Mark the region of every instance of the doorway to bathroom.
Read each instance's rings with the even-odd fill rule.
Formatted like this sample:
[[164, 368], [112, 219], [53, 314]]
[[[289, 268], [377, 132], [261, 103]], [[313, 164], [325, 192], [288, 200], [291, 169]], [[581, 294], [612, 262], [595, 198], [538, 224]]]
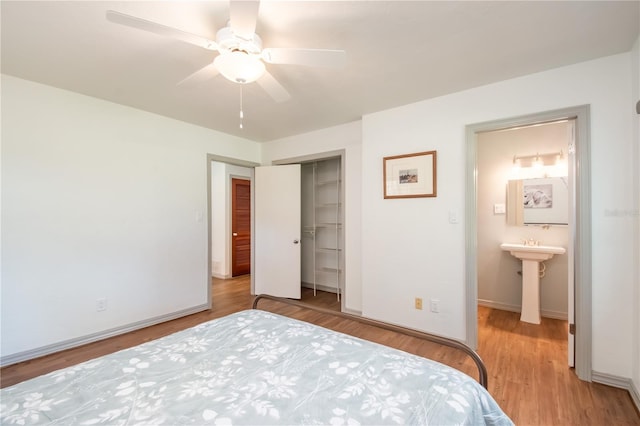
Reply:
[[[542, 316], [561, 318], [565, 315], [571, 326], [567, 336], [568, 364], [575, 367], [575, 373], [583, 380], [591, 381], [591, 347], [590, 202], [588, 115], [588, 105], [555, 111], [467, 126], [467, 221], [470, 225], [466, 231], [467, 285], [467, 344], [478, 346], [478, 306], [515, 311], [520, 310], [522, 298], [521, 279], [517, 271], [522, 269], [519, 261], [500, 249], [502, 242], [520, 242], [525, 239], [566, 247], [568, 253], [546, 263], [542, 288]], [[562, 175], [564, 167], [568, 194], [568, 218], [566, 226], [547, 223], [526, 226], [508, 223], [507, 217], [513, 207], [508, 202], [508, 181], [536, 176], [542, 178]], [[528, 170], [514, 171], [515, 163], [524, 158], [528, 161]], [[554, 287], [546, 286], [552, 281]]]

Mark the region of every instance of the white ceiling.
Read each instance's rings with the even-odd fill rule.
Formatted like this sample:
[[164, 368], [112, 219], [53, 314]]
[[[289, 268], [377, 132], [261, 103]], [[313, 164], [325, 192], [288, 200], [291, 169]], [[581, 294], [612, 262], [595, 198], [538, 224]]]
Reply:
[[297, 47], [347, 50], [347, 66], [337, 70], [288, 65], [267, 65], [267, 69], [293, 96], [288, 102], [276, 103], [255, 82], [244, 86], [244, 129], [239, 128], [240, 87], [219, 75], [197, 85], [176, 84], [214, 59], [216, 52], [106, 21], [105, 12], [110, 9], [149, 20], [215, 40], [216, 31], [227, 24], [229, 10], [227, 1], [170, 2], [96, 1], [1, 1], [1, 68], [3, 73], [115, 102], [257, 141], [266, 141], [356, 120], [366, 114], [510, 78], [630, 50], [640, 31], [640, 1], [526, 1], [269, 1], [261, 1], [256, 31], [263, 39], [263, 47]]

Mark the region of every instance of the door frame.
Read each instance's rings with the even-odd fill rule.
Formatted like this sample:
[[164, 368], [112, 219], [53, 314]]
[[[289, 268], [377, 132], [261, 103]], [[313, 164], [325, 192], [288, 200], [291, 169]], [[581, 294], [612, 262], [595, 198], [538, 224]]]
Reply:
[[341, 185], [340, 189], [342, 196], [343, 208], [343, 228], [341, 245], [344, 249], [343, 279], [342, 286], [340, 290], [341, 298], [340, 296], [341, 312], [347, 311], [346, 306], [347, 268], [347, 264], [346, 260], [347, 256], [345, 242], [348, 229], [348, 220], [346, 212], [348, 200], [345, 195], [346, 183], [346, 165], [345, 161], [346, 149], [338, 149], [340, 150], [329, 151], [275, 160], [271, 161], [271, 165], [300, 164], [339, 157], [340, 159], [340, 173]]
[[[214, 161], [253, 169], [255, 167], [260, 165], [260, 163], [207, 153], [206, 158], [206, 168], [207, 172], [206, 181], [207, 219], [207, 270], [206, 288], [207, 294], [207, 304], [209, 311], [213, 305], [211, 288], [213, 264], [212, 263], [212, 208], [211, 187], [211, 162]], [[252, 245], [251, 262], [253, 269], [253, 247]], [[251, 208], [253, 216], [253, 196], [252, 194]], [[251, 285], [253, 291], [253, 274]], [[252, 219], [252, 235], [253, 233], [253, 217]], [[252, 178], [253, 180], [253, 171]]]
[[474, 124], [466, 125], [466, 185], [465, 196], [466, 212], [465, 216], [466, 310], [466, 326], [467, 334], [466, 343], [473, 348], [478, 347], [477, 297], [477, 137], [477, 133], [568, 119], [575, 119], [575, 138], [574, 155], [568, 157], [572, 164], [575, 198], [571, 206], [571, 214], [573, 221], [570, 231], [570, 242], [574, 249], [574, 260], [572, 265], [574, 272], [575, 306], [575, 371], [579, 379], [586, 381], [592, 381], [592, 288], [591, 255], [592, 251], [591, 232], [590, 111], [589, 104], [567, 108]]

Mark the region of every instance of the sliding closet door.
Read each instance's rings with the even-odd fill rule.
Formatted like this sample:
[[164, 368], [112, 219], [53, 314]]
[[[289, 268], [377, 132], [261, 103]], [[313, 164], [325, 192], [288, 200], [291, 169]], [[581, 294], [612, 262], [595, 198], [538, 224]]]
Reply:
[[301, 216], [301, 168], [299, 164], [255, 168], [254, 243], [255, 252], [254, 259], [254, 290], [256, 294], [267, 294], [281, 297], [301, 299], [301, 252], [300, 248]]

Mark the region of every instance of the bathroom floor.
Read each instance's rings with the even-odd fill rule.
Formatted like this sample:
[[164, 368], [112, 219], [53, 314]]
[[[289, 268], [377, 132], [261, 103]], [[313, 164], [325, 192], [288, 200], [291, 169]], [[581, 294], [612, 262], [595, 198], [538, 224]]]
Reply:
[[515, 423], [521, 425], [565, 425], [570, 424], [593, 425], [611, 424], [622, 425], [640, 425], [640, 418], [627, 391], [600, 384], [584, 382], [578, 379], [573, 369], [568, 366], [567, 356], [568, 334], [568, 321], [543, 318], [540, 325], [526, 323], [519, 320], [521, 314], [478, 306], [478, 331], [479, 343], [478, 352], [487, 365], [489, 376], [489, 390], [499, 404]]

